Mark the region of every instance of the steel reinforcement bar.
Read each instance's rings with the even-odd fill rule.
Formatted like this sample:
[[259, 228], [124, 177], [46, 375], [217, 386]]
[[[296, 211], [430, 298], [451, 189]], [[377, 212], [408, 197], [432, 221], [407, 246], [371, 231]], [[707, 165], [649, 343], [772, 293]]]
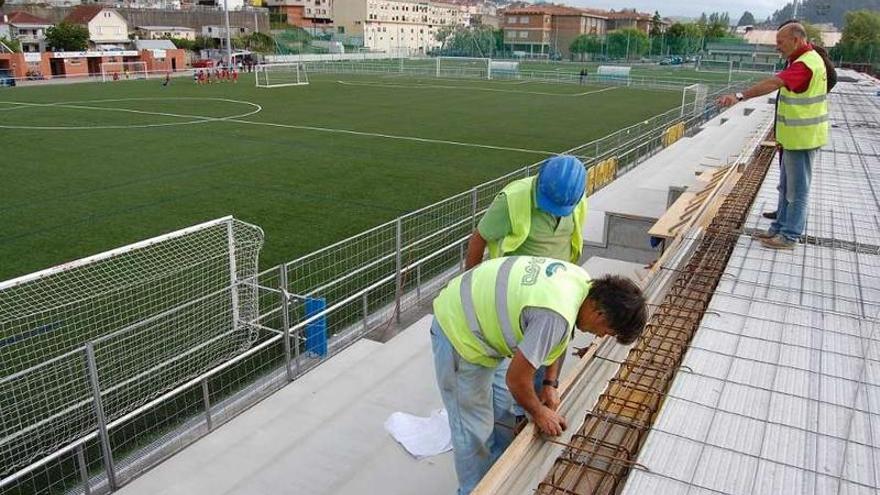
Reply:
[[537, 495], [590, 494], [614, 494], [620, 488], [630, 469], [636, 465], [637, 454], [658, 412], [691, 340], [695, 333], [736, 243], [752, 202], [774, 157], [775, 147], [761, 146], [755, 152], [745, 170], [719, 209], [684, 269], [676, 271], [675, 279], [660, 305], [655, 308], [643, 336], [621, 364], [620, 368], [592, 410], [587, 413], [583, 425], [570, 441], [536, 491]]

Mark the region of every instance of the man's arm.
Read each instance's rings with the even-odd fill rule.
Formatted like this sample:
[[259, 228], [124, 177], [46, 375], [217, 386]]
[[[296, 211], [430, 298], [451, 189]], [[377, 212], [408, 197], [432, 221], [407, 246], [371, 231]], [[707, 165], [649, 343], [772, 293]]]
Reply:
[[468, 270], [479, 264], [482, 260], [487, 243], [478, 230], [474, 230], [468, 242], [465, 264], [465, 270]]
[[[775, 76], [766, 79], [745, 90], [741, 93], [744, 99], [747, 99], [768, 94], [777, 90], [784, 86], [783, 80]], [[740, 101], [735, 94], [726, 94], [718, 98], [716, 102], [721, 106], [730, 106]]]
[[521, 351], [517, 351], [511, 361], [506, 377], [506, 383], [513, 397], [529, 414], [541, 432], [551, 436], [559, 436], [567, 428], [566, 419], [542, 403], [534, 389], [534, 379], [535, 369]]
[[[544, 384], [541, 389], [538, 395], [541, 402], [554, 411], [558, 410], [561, 401], [557, 387]], [[544, 378], [545, 381], [558, 381], [560, 369], [565, 358], [565, 353], [562, 353], [556, 361], [545, 369]]]

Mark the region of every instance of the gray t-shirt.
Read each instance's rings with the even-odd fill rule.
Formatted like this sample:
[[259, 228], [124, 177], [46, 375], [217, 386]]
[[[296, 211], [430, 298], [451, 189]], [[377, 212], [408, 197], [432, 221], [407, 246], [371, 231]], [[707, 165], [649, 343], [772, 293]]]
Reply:
[[535, 369], [540, 368], [554, 347], [559, 344], [570, 330], [568, 323], [562, 315], [550, 309], [534, 307], [526, 307], [521, 314], [520, 322], [523, 333], [523, 339], [518, 346], [518, 349]]

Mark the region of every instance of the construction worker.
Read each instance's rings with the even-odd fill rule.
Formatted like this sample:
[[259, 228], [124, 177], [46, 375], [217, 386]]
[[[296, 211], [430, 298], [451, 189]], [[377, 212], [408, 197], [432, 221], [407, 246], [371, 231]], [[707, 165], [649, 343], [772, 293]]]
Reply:
[[[633, 343], [643, 330], [647, 315], [643, 295], [635, 283], [621, 277], [607, 276], [593, 281], [579, 265], [553, 259], [528, 256], [512, 256], [489, 260], [453, 279], [440, 293], [433, 303], [435, 317], [431, 329], [431, 335], [437, 383], [448, 414], [460, 495], [469, 494], [507, 446], [496, 422], [509, 412], [505, 395], [511, 394], [530, 416], [539, 430], [546, 435], [559, 436], [566, 427], [565, 419], [556, 412], [560, 399], [557, 391], [560, 363], [576, 327], [599, 336], [612, 335], [623, 344]], [[534, 384], [535, 370], [546, 365], [544, 385], [537, 393]], [[506, 388], [499, 390], [497, 376], [503, 369]], [[511, 358], [509, 368], [500, 367], [506, 358]]]
[[776, 40], [777, 50], [789, 59], [789, 66], [775, 76], [762, 81], [741, 93], [724, 95], [717, 100], [719, 105], [728, 106], [748, 98], [764, 95], [779, 90], [776, 124], [776, 139], [783, 150], [778, 205], [776, 218], [767, 231], [755, 235], [765, 247], [772, 249], [793, 249], [805, 229], [812, 166], [818, 149], [827, 143], [829, 131], [827, 98], [827, 71], [823, 59], [806, 40], [806, 31], [800, 23], [792, 23], [783, 26], [777, 31]]
[[512, 255], [524, 255], [543, 256], [577, 263], [583, 247], [582, 229], [587, 207], [585, 197], [586, 174], [584, 164], [574, 156], [561, 155], [546, 159], [537, 176], [513, 181], [501, 191], [490, 206], [469, 239], [465, 266], [468, 270], [481, 262], [487, 245], [490, 258]]

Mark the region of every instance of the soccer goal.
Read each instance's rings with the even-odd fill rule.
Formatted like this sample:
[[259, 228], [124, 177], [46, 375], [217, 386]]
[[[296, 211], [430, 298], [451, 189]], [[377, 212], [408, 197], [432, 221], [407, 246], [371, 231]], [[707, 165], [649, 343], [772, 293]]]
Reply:
[[435, 59], [435, 75], [437, 78], [446, 77], [460, 77], [484, 79], [492, 79], [491, 59], [487, 58], [457, 57], [444, 57], [442, 56]]
[[631, 82], [631, 66], [599, 66], [597, 70], [597, 79], [602, 82], [611, 82], [626, 83], [628, 86]]
[[105, 62], [101, 64], [101, 74], [103, 82], [109, 82], [121, 80], [142, 79], [147, 79], [147, 74], [146, 63], [141, 61], [134, 61], [130, 62]]
[[276, 63], [274, 64], [261, 64], [256, 66], [255, 73], [256, 86], [262, 88], [273, 88], [304, 85], [308, 85], [309, 82], [304, 63]]
[[695, 115], [703, 111], [706, 105], [708, 90], [708, 86], [704, 84], [694, 84], [684, 87], [682, 91], [681, 114], [682, 117]]

